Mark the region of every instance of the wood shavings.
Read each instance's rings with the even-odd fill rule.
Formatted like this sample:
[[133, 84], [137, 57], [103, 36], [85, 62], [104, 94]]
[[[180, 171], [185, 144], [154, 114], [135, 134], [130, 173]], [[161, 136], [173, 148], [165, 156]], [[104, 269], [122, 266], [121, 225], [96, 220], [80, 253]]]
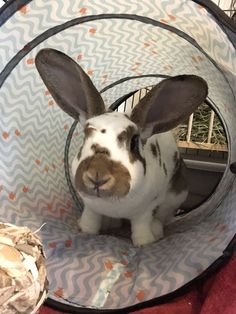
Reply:
[[0, 223], [0, 314], [31, 314], [36, 313], [40, 306], [44, 301], [47, 295], [47, 288], [48, 284], [46, 276], [45, 260], [40, 239], [36, 234], [32, 232], [26, 227], [19, 227], [9, 224]]

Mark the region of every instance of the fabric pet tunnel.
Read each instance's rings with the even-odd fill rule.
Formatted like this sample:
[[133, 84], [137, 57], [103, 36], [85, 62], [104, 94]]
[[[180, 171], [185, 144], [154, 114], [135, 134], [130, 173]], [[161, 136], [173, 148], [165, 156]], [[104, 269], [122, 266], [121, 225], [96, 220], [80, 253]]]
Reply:
[[[0, 68], [0, 220], [37, 230], [45, 223], [40, 232], [46, 253], [49, 284], [49, 303], [55, 307], [76, 313], [112, 311], [122, 313], [153, 304], [164, 302], [221, 265], [228, 257], [233, 248], [236, 223], [236, 190], [235, 175], [229, 167], [236, 159], [236, 26], [212, 1], [195, 0], [111, 1], [79, 1], [11, 0], [0, 10]], [[195, 74], [205, 79], [209, 87], [208, 102], [219, 116], [225, 129], [228, 145], [228, 159], [224, 175], [214, 192], [205, 202], [189, 213], [178, 219], [167, 228], [167, 235], [162, 241], [136, 249], [128, 239], [109, 235], [90, 236], [78, 232], [77, 220], [82, 209], [71, 182], [70, 164], [83, 140], [83, 133], [80, 125], [76, 123], [57, 106], [40, 78], [35, 66], [35, 56], [41, 48], [53, 48], [64, 52], [81, 65], [101, 93], [107, 107], [137, 90], [154, 85], [164, 78], [181, 74]]]

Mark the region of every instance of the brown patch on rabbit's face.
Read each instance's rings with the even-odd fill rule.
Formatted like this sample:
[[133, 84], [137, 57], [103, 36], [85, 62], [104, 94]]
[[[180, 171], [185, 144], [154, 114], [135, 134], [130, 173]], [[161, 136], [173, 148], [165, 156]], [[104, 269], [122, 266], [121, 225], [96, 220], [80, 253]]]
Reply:
[[93, 144], [91, 147], [92, 151], [96, 154], [103, 154], [109, 157], [110, 157], [110, 152], [107, 148], [103, 147], [98, 144]]
[[121, 147], [125, 145], [126, 145], [127, 149], [130, 144], [131, 139], [133, 135], [137, 133], [137, 132], [134, 126], [127, 126], [125, 130], [120, 133], [117, 137], [118, 143], [120, 147]]
[[[87, 158], [81, 162], [77, 170], [75, 177], [75, 185], [79, 192], [89, 195], [103, 198], [112, 197], [116, 197], [120, 198], [125, 196], [129, 193], [131, 177], [129, 172], [120, 162], [114, 161], [110, 159], [108, 154], [104, 152], [108, 149], [100, 147], [95, 146], [94, 151], [96, 148], [96, 152], [94, 155]], [[99, 153], [97, 149], [101, 149]]]
[[129, 155], [129, 159], [131, 163], [133, 163], [138, 160], [143, 164], [144, 172], [145, 174], [146, 170], [146, 163], [145, 159], [141, 156], [139, 146], [139, 136], [135, 127], [130, 125], [123, 131], [117, 136], [118, 145], [121, 147], [125, 147], [127, 150]]

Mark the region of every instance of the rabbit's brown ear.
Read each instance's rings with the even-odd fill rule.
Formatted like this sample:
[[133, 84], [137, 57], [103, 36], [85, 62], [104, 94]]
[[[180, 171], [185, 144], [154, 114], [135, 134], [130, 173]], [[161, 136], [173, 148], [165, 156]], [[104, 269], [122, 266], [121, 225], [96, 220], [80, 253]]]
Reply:
[[181, 75], [163, 80], [152, 89], [134, 108], [131, 114], [131, 120], [138, 125], [141, 130], [141, 137], [146, 138], [150, 137], [153, 134], [165, 132], [170, 130], [177, 126], [181, 122], [185, 120], [206, 98], [208, 93], [208, 87], [206, 82], [200, 77], [193, 75]]
[[78, 64], [68, 56], [61, 52], [53, 49], [41, 49], [38, 53], [35, 60], [36, 67], [42, 79], [52, 96], [60, 107], [64, 111], [73, 117], [73, 118], [82, 122], [91, 117], [104, 113], [105, 109], [104, 103], [101, 96], [88, 76]]

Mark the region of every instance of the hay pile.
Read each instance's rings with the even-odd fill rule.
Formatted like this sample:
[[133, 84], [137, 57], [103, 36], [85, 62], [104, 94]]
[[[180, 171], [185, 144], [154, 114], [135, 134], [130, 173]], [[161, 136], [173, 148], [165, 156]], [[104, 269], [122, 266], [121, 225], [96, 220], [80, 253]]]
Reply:
[[[207, 104], [203, 103], [194, 113], [193, 123], [191, 135], [191, 141], [199, 143], [207, 143], [209, 127], [210, 118], [211, 114], [211, 108]], [[215, 113], [212, 135], [211, 140], [211, 144], [227, 145], [227, 142], [224, 129], [219, 117]], [[188, 121], [185, 121], [184, 123], [178, 126], [177, 136], [180, 141], [186, 141], [188, 126]]]

